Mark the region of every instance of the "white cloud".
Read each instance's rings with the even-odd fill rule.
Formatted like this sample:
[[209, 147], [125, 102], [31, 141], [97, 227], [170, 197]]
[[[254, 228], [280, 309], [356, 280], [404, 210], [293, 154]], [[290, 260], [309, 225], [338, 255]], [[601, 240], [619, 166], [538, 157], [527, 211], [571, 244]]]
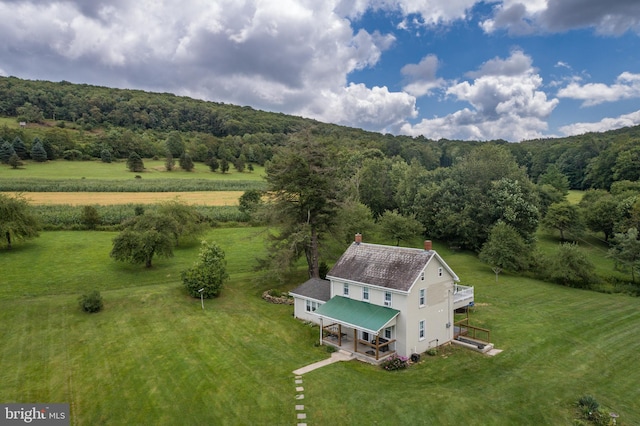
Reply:
[[546, 120], [558, 103], [557, 99], [548, 100], [546, 94], [538, 89], [542, 86], [542, 79], [531, 65], [531, 59], [521, 51], [514, 51], [508, 59], [492, 59], [481, 66], [479, 70], [466, 74], [475, 78], [472, 82], [464, 81], [453, 84], [446, 91], [447, 95], [470, 104], [473, 109], [465, 108], [441, 118], [425, 119], [414, 126], [407, 124], [402, 127], [402, 132], [411, 135], [424, 135], [431, 138], [468, 139], [503, 139], [515, 141], [540, 137], [547, 128]]
[[339, 0], [336, 10], [344, 16], [355, 18], [362, 16], [367, 10], [400, 11], [403, 17], [414, 15], [418, 15], [413, 19], [404, 21], [401, 25], [405, 26], [409, 24], [416, 26], [433, 26], [439, 24], [447, 24], [460, 19], [465, 19], [468, 15], [468, 11], [480, 0], [367, 0]]
[[427, 55], [417, 64], [407, 64], [401, 69], [401, 73], [407, 78], [408, 82], [402, 89], [412, 95], [418, 97], [431, 94], [432, 90], [439, 88], [445, 84], [445, 80], [436, 76], [439, 63], [438, 59], [436, 55]]
[[582, 107], [597, 105], [606, 102], [613, 102], [626, 99], [640, 98], [640, 74], [636, 74], [625, 72], [617, 76], [616, 83], [609, 85], [598, 83], [593, 83], [581, 84], [578, 82], [573, 82], [558, 91], [558, 97], [575, 99], [583, 101]]
[[[82, 1], [50, 2], [42, 0], [16, 1], [0, 1], [0, 20], [5, 23], [0, 29], [0, 58], [7, 59], [3, 67], [9, 72], [22, 66], [21, 61], [29, 62], [30, 74], [24, 77], [55, 79], [165, 91], [300, 115], [352, 125], [364, 124], [367, 129], [380, 130], [400, 120], [399, 113], [415, 117], [415, 98], [407, 93], [392, 93], [386, 88], [368, 88], [361, 85], [347, 86], [347, 76], [354, 71], [377, 65], [383, 52], [395, 43], [394, 35], [362, 30], [354, 32], [350, 22], [335, 11], [337, 1], [255, 0], [236, 0], [173, 2]], [[371, 7], [370, 3], [354, 2], [354, 10]], [[20, 56], [10, 55], [15, 48], [20, 51]]]
[[494, 15], [479, 24], [486, 33], [491, 33], [500, 29], [505, 29], [512, 35], [522, 35], [540, 31], [545, 32], [560, 32], [580, 28], [594, 28], [598, 33], [612, 35], [619, 35], [627, 31], [640, 32], [640, 3], [636, 0], [619, 0], [606, 2], [601, 0], [504, 0], [494, 5]]
[[577, 123], [561, 127], [560, 130], [565, 136], [578, 135], [590, 132], [602, 132], [619, 128], [640, 125], [640, 109], [638, 111], [612, 118], [605, 118], [597, 122], [587, 123], [589, 122]]
[[[415, 106], [415, 97], [402, 92], [391, 92], [385, 87], [379, 87], [367, 88], [364, 84], [351, 84], [344, 89], [343, 93], [324, 93], [313, 106], [320, 111], [325, 111], [324, 115], [330, 122], [355, 126], [370, 130], [388, 131], [400, 125], [409, 117], [417, 117]], [[314, 116], [314, 111], [309, 110], [307, 115]]]

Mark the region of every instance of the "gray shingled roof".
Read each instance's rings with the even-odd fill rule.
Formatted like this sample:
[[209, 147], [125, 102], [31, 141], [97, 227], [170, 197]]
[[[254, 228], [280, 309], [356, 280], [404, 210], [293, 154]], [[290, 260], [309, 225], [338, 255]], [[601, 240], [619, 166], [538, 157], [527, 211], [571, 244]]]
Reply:
[[288, 293], [325, 302], [329, 300], [331, 296], [330, 285], [330, 281], [322, 279], [316, 278], [312, 278], [307, 281]]
[[327, 275], [329, 277], [378, 286], [403, 291], [408, 291], [415, 280], [432, 257], [435, 252], [420, 249], [397, 247], [354, 242], [339, 259]]

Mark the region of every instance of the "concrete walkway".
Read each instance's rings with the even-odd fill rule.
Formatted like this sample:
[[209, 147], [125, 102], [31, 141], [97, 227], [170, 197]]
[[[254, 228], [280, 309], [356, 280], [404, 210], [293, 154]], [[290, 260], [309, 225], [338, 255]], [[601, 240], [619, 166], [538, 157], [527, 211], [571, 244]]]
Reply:
[[301, 375], [333, 363], [343, 361], [348, 361], [353, 359], [353, 354], [343, 350], [339, 350], [339, 351], [332, 353], [330, 358], [314, 363], [293, 371], [293, 374], [297, 375]]

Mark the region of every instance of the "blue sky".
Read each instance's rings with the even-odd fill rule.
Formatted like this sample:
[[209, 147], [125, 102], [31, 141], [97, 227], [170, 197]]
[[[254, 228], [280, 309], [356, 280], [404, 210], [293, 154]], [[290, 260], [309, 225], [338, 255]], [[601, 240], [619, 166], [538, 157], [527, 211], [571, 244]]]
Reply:
[[165, 1], [89, 0], [0, 0], [0, 75], [166, 92], [308, 117], [369, 130], [432, 138], [512, 141], [570, 135], [640, 124], [640, 0], [517, 0], [483, 1], [467, 0], [201, 0]]

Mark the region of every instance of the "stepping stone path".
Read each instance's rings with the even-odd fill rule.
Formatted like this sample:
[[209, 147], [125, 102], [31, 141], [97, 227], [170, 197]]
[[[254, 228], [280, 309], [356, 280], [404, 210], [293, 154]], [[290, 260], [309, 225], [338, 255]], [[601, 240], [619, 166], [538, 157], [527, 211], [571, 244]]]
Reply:
[[[306, 417], [306, 413], [304, 412], [305, 406], [300, 404], [296, 404], [295, 409], [297, 422], [297, 426], [307, 426], [307, 423], [305, 423]], [[296, 376], [295, 375], [296, 393], [297, 393], [295, 399], [298, 401], [304, 399], [304, 387], [302, 386], [303, 382], [301, 374]]]
[[348, 361], [353, 359], [353, 355], [347, 352], [341, 350], [332, 354], [330, 358], [307, 366], [294, 371], [295, 379], [295, 386], [296, 394], [295, 398], [296, 402], [295, 409], [297, 422], [297, 426], [307, 426], [306, 420], [307, 416], [304, 411], [306, 407], [299, 402], [305, 398], [304, 391], [302, 374], [306, 373], [330, 364], [341, 361]]

